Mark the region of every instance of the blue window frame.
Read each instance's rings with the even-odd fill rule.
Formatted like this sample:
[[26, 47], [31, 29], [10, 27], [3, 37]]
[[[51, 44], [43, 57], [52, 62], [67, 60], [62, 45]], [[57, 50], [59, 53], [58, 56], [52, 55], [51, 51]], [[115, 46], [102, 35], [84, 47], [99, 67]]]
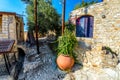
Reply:
[[76, 22], [76, 36], [79, 37], [93, 37], [93, 28], [94, 18], [95, 17], [86, 15], [84, 16], [83, 16], [77, 19]]

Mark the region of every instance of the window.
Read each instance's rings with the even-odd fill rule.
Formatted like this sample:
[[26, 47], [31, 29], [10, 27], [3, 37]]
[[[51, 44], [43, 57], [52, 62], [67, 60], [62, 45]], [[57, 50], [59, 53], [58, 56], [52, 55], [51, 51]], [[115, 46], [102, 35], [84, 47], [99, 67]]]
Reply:
[[0, 32], [2, 32], [2, 15], [0, 15]]
[[93, 16], [90, 16], [86, 15], [84, 16], [83, 16], [77, 19], [76, 22], [76, 36], [79, 37], [93, 37], [93, 23], [94, 19]]

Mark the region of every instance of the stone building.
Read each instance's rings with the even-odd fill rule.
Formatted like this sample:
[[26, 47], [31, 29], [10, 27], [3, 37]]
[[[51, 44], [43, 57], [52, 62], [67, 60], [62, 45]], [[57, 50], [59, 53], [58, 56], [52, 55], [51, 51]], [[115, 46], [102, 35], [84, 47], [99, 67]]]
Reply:
[[[104, 47], [109, 47], [109, 49], [114, 50], [112, 51], [119, 55], [120, 53], [120, 7], [119, 9], [120, 4], [120, 0], [103, 0], [102, 2], [91, 5], [86, 7], [80, 8], [76, 10], [73, 10], [70, 15], [70, 19], [71, 23], [75, 24], [76, 26], [76, 36], [79, 41], [80, 46], [86, 50], [86, 55], [90, 58], [91, 53], [94, 57], [91, 57], [91, 61], [95, 62], [95, 64], [100, 64], [99, 61], [101, 61], [101, 57], [100, 59], [98, 58], [102, 55], [99, 53], [103, 53], [105, 52], [101, 49]], [[93, 60], [96, 56], [96, 58], [97, 61]], [[112, 61], [112, 58], [111, 59]], [[107, 60], [106, 61], [107, 63]]]
[[[17, 44], [20, 42], [23, 42], [24, 40], [24, 25], [22, 16], [19, 15], [15, 13], [9, 12], [0, 12], [0, 41], [2, 44], [0, 47], [1, 48], [0, 63], [0, 76], [7, 73], [12, 74], [16, 74], [11, 76], [16, 76], [17, 73], [16, 70], [17, 67], [15, 66], [17, 63], [16, 59], [17, 60], [18, 60], [20, 56], [19, 57], [20, 53], [19, 46], [21, 46]], [[10, 45], [7, 45], [9, 41], [7, 40], [15, 40], [15, 42], [13, 46]], [[10, 54], [6, 54], [7, 58], [7, 59], [4, 58], [2, 54], [6, 55], [3, 53], [5, 52]], [[10, 49], [7, 47], [9, 47], [11, 46], [11, 48]], [[8, 64], [11, 64], [11, 66], [9, 65], [8, 67]], [[20, 47], [21, 51], [23, 50]], [[9, 51], [7, 51], [8, 49], [10, 50]], [[3, 44], [2, 42], [3, 40]]]
[[19, 15], [15, 13], [9, 12], [0, 12], [0, 39], [12, 39], [17, 41], [15, 42], [22, 41], [24, 40], [24, 27], [23, 18]]

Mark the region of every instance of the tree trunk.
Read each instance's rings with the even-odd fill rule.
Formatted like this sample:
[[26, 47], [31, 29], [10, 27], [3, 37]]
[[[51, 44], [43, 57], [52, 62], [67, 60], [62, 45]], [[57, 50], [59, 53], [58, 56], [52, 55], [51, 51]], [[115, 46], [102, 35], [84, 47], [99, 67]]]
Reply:
[[28, 31], [27, 38], [28, 36], [27, 40], [29, 44], [30, 43], [32, 45], [36, 44], [35, 43], [35, 39], [33, 33], [34, 32]]

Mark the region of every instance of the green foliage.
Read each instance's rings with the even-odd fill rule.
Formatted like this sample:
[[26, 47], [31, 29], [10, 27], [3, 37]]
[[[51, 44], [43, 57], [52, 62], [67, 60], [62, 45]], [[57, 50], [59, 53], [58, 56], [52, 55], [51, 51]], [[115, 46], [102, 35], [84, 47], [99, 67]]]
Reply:
[[77, 44], [77, 41], [75, 36], [73, 32], [66, 28], [65, 29], [64, 34], [60, 37], [58, 39], [58, 55], [62, 54], [65, 55], [71, 56], [74, 57], [75, 56], [74, 49]]
[[66, 22], [65, 25], [67, 29], [73, 32], [75, 29], [75, 25], [68, 22]]
[[74, 10], [81, 8], [81, 4], [79, 3], [75, 5]]
[[[37, 4], [37, 9], [38, 7], [37, 13], [37, 17], [38, 23], [39, 31], [41, 34], [45, 34], [49, 31], [47, 30], [52, 30], [53, 31], [54, 30], [58, 33], [60, 33], [60, 28], [61, 30], [60, 23], [60, 16], [54, 8], [53, 8], [51, 0], [36, 0], [38, 1]], [[34, 0], [21, 0], [27, 3], [27, 7], [26, 10], [28, 17], [27, 16], [28, 23], [28, 27], [29, 25], [28, 30], [34, 31], [32, 30], [35, 30], [34, 26], [35, 28], [34, 17]]]
[[105, 46], [104, 45], [103, 50], [106, 50], [113, 54], [116, 54], [114, 55], [119, 56], [115, 53], [117, 52], [111, 51], [113, 50], [109, 47]]
[[98, 2], [98, 0], [93, 0], [89, 2], [82, 1], [82, 3], [80, 3], [76, 4], [76, 7], [75, 5], [74, 10], [84, 7], [94, 4]]

